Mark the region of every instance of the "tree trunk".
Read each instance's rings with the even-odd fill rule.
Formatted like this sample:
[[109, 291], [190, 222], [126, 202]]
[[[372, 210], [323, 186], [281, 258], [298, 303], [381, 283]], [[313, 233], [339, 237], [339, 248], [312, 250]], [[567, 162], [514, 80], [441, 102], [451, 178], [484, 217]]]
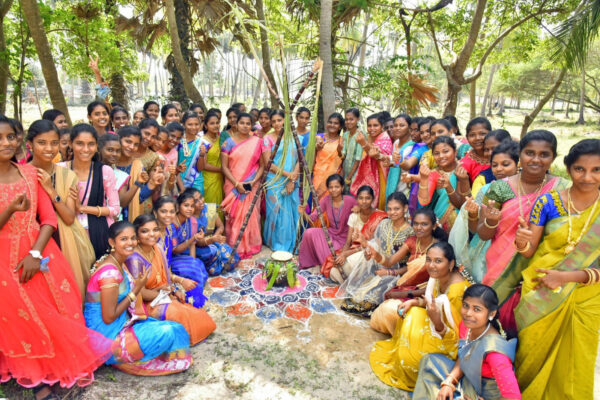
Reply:
[[[368, 35], [368, 28], [371, 14], [368, 10], [365, 15], [364, 28], [363, 26], [362, 38], [360, 47], [359, 58], [359, 62], [358, 66], [360, 70], [360, 68], [364, 67], [365, 58], [366, 52], [366, 43]], [[358, 81], [359, 88], [362, 81], [362, 76], [359, 75]]]
[[[261, 49], [262, 60], [263, 68], [271, 85], [276, 89], [277, 82], [275, 80], [273, 72], [271, 68], [271, 62], [267, 30], [263, 27], [266, 26], [266, 21], [265, 17], [263, 0], [256, 0], [255, 6], [258, 19], [261, 24], [259, 29], [260, 33]], [[278, 102], [276, 96], [275, 96], [267, 90], [271, 103], [271, 107], [278, 108]]]
[[501, 96], [500, 103], [500, 105], [499, 110], [497, 115], [499, 116], [503, 116], [505, 111], [505, 101], [506, 101], [504, 96]]
[[470, 83], [469, 87], [469, 91], [470, 111], [470, 120], [476, 117], [476, 81], [478, 80], [474, 80]]
[[445, 105], [443, 115], [456, 115], [456, 112], [458, 104], [458, 95], [461, 90], [461, 86], [453, 79], [448, 76], [447, 85], [447, 91]]
[[[181, 21], [186, 21], [189, 14], [189, 9], [185, 0], [175, 0], [180, 7], [176, 8], [173, 0], [165, 0], [165, 4], [172, 50], [175, 65], [177, 71], [182, 78], [186, 96], [181, 99], [170, 97], [180, 102], [185, 109], [188, 104], [187, 98], [191, 99], [194, 103], [198, 103], [204, 108], [206, 108], [204, 101], [200, 93], [194, 84], [192, 74], [188, 68], [189, 62], [189, 55], [185, 41], [180, 41], [180, 35], [184, 34], [184, 38], [189, 42], [189, 34], [187, 30], [189, 26]], [[188, 55], [187, 61], [184, 56], [184, 48]], [[176, 18], [176, 13], [180, 18]]]
[[22, 7], [25, 19], [28, 25], [39, 59], [46, 84], [53, 107], [62, 111], [65, 115], [66, 120], [71, 123], [69, 112], [59, 79], [58, 75], [44, 27], [39, 8], [36, 0], [22, 0]]
[[490, 95], [490, 92], [493, 80], [494, 75], [497, 68], [497, 64], [493, 64], [490, 71], [487, 84], [486, 89], [482, 103], [481, 107], [480, 116], [485, 116], [486, 107], [488, 100], [491, 104], [491, 99], [489, 99]]
[[586, 77], [585, 66], [584, 64], [581, 68], [581, 81], [579, 109], [579, 116], [577, 121], [576, 124], [580, 125], [584, 125], [585, 123], [584, 113], [585, 109], [585, 81]]
[[319, 40], [319, 55], [323, 62], [322, 83], [322, 92], [324, 117], [327, 118], [336, 110], [334, 81], [332, 59], [332, 0], [321, 0], [320, 13]]
[[555, 111], [557, 96], [558, 91], [554, 94], [551, 107], [551, 115], [553, 116], [555, 115]]
[[110, 75], [109, 82], [111, 90], [111, 94], [112, 100], [119, 103], [128, 109], [128, 93], [127, 88], [125, 84], [125, 80], [121, 72], [115, 72]]
[[6, 105], [8, 98], [7, 94], [9, 74], [10, 74], [8, 60], [5, 56], [7, 54], [4, 30], [4, 19], [12, 4], [13, 0], [4, 0], [0, 2], [0, 114], [4, 114], [6, 110]]
[[262, 84], [263, 81], [262, 74], [258, 74], [258, 80], [255, 87], [253, 97], [252, 108], [256, 108], [258, 105], [259, 97]]
[[524, 121], [521, 132], [521, 138], [526, 134], [530, 126], [543, 107], [550, 99], [556, 92], [559, 88], [562, 82], [567, 71], [566, 69], [562, 69], [557, 79], [553, 85], [550, 89], [539, 101], [536, 107], [532, 111], [531, 113], [525, 116]]

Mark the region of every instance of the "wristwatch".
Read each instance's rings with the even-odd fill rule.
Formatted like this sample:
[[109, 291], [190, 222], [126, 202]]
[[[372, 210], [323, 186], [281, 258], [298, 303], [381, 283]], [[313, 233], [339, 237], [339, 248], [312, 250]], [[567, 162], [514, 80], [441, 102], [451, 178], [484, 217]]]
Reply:
[[61, 198], [59, 195], [56, 195], [52, 201], [54, 202], [52, 203], [57, 203], [61, 202], [62, 199]]
[[41, 261], [43, 257], [42, 256], [40, 251], [36, 250], [30, 250], [29, 253], [32, 257]]

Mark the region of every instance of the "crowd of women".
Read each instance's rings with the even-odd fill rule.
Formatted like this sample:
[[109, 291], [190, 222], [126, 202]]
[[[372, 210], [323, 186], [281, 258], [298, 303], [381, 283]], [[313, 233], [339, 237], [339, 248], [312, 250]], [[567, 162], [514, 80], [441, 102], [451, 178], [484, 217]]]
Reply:
[[[343, 311], [370, 319], [370, 327], [391, 337], [375, 344], [369, 356], [373, 372], [385, 383], [413, 393], [413, 399], [450, 399], [462, 396], [472, 399], [591, 399], [600, 324], [600, 206], [600, 139], [585, 139], [574, 145], [563, 160], [570, 180], [552, 174], [558, 143], [551, 131], [533, 130], [516, 143], [504, 129], [493, 130], [487, 118], [471, 119], [462, 136], [456, 118], [390, 116], [386, 111], [367, 117], [364, 126], [358, 108], [332, 114], [326, 121], [325, 132], [310, 136], [310, 110], [300, 107], [293, 116], [301, 150], [294, 143], [278, 146], [286, 115], [278, 109], [245, 110], [244, 104], [235, 104], [224, 113], [228, 124], [221, 130], [221, 110], [192, 105], [183, 113], [178, 103], [163, 105], [150, 101], [132, 115], [122, 106], [96, 101], [88, 105], [88, 122], [69, 127], [61, 110], [50, 110], [24, 130], [20, 122], [0, 115], [0, 280], [4, 305], [0, 310], [0, 381], [15, 379], [21, 386], [33, 388], [38, 399], [52, 399], [51, 384], [86, 386], [93, 381], [93, 371], [104, 362], [130, 374], [153, 376], [185, 371], [193, 362], [189, 349], [209, 336], [217, 327], [205, 309], [204, 286], [209, 276], [225, 274], [266, 246], [274, 251], [297, 252], [298, 265], [338, 282]], [[302, 198], [299, 154], [315, 151], [311, 178], [316, 192], [308, 199]]]

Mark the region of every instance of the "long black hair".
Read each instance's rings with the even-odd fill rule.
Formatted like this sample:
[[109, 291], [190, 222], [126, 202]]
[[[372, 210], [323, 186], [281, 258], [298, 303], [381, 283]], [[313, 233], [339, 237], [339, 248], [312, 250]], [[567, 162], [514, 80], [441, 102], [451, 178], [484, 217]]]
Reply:
[[108, 229], [108, 238], [115, 240], [114, 239], [121, 233], [126, 229], [129, 228], [134, 228], [133, 224], [127, 221], [115, 221]]
[[595, 155], [600, 156], [600, 139], [585, 139], [572, 146], [568, 154], [564, 158], [564, 163], [568, 170], [581, 156], [590, 155]]
[[455, 270], [457, 267], [455, 253], [453, 248], [448, 242], [444, 241], [439, 241], [434, 243], [429, 247], [428, 251], [434, 248], [437, 248], [441, 250], [444, 256], [448, 261], [449, 262], [454, 262], [454, 266], [452, 270]]
[[491, 312], [496, 311], [495, 316], [490, 320], [490, 324], [499, 332], [503, 332], [499, 322], [500, 313], [499, 306], [499, 300], [497, 295], [494, 289], [486, 285], [477, 283], [471, 286], [466, 289], [463, 295], [463, 299], [470, 298], [477, 298], [481, 300], [486, 308]]
[[41, 134], [52, 131], [56, 132], [56, 133], [60, 139], [60, 134], [58, 129], [54, 123], [49, 120], [41, 119], [43, 120], [38, 120], [33, 122], [29, 127], [27, 134], [26, 141], [33, 141], [35, 137]]
[[154, 214], [150, 213], [146, 214], [142, 214], [137, 217], [136, 218], [133, 222], [134, 229], [135, 229], [137, 235], [138, 230], [144, 225], [150, 222], [157, 222], [157, 220]]
[[534, 141], [541, 141], [545, 142], [549, 144], [552, 150], [554, 158], [557, 154], [557, 140], [555, 135], [551, 132], [547, 130], [537, 129], [539, 130], [533, 130], [529, 132], [521, 139], [519, 144], [520, 148], [520, 152], [530, 143]]
[[439, 241], [444, 241], [445, 243], [448, 239], [448, 235], [441, 227], [437, 226], [437, 218], [433, 210], [426, 208], [421, 208], [416, 211], [412, 219], [414, 221], [417, 215], [423, 215], [430, 219], [433, 226], [432, 236]]

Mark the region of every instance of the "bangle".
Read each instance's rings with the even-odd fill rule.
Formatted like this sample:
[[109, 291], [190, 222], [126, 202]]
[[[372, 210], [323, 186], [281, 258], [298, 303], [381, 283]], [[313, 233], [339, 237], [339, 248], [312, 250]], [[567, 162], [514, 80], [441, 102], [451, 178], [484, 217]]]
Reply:
[[465, 193], [459, 192], [460, 195], [466, 197], [470, 195], [471, 195], [471, 191], [469, 190], [468, 189]]
[[483, 222], [485, 226], [490, 229], [494, 229], [498, 227], [499, 223], [499, 221], [495, 224], [497, 225], [492, 226], [488, 224], [487, 219], [486, 217]]
[[448, 192], [448, 187], [446, 187], [447, 195], [449, 195], [449, 196], [455, 193], [457, 191], [451, 186], [449, 187], [453, 190], [450, 192]]
[[98, 213], [97, 217], [101, 217], [101, 210], [100, 206], [97, 206], [97, 213]]
[[518, 247], [516, 241], [514, 243], [515, 249], [516, 247], [517, 252], [522, 253], [524, 253], [528, 251], [531, 247], [531, 243], [528, 241], [524, 248], [520, 249]]
[[468, 213], [468, 220], [471, 221], [477, 221], [479, 218], [479, 211], [475, 217], [471, 217], [470, 213], [469, 215]]
[[440, 386], [441, 389], [443, 386], [447, 386], [451, 388], [453, 392], [456, 390], [456, 386], [452, 383], [447, 381], [448, 380], [443, 380]]
[[135, 181], [134, 184], [139, 188], [143, 188], [145, 184], [139, 181]]
[[446, 382], [449, 379], [451, 379], [451, 382], [455, 384], [458, 384], [459, 383], [458, 379], [454, 377], [454, 374], [453, 376], [450, 372], [450, 374], [448, 374], [445, 380]]
[[127, 295], [127, 299], [128, 297], [130, 301], [130, 303], [134, 303], [136, 299], [136, 297], [134, 293], [133, 292], [129, 292]]

